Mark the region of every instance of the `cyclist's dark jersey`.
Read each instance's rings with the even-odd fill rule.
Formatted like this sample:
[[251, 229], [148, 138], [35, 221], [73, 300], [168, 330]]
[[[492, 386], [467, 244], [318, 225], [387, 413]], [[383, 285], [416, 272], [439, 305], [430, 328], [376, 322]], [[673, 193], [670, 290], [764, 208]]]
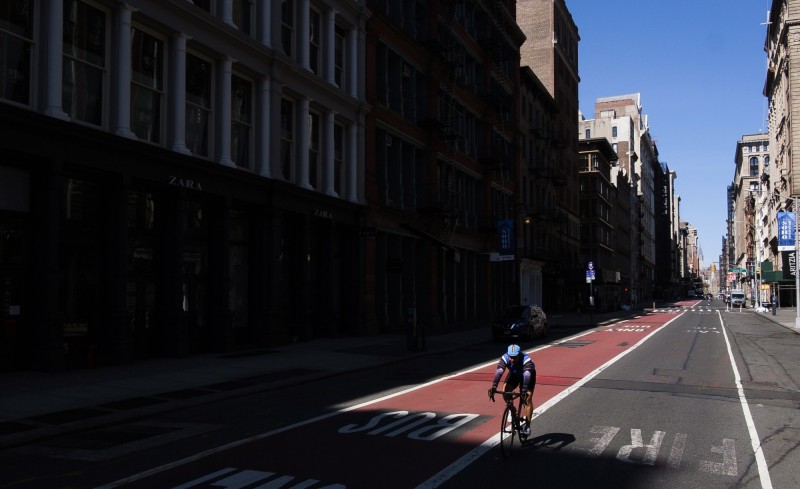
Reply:
[[523, 390], [531, 391], [533, 387], [532, 383], [532, 379], [535, 372], [535, 364], [528, 354], [522, 352], [522, 360], [518, 361], [516, 365], [512, 365], [508, 354], [504, 354], [499, 361], [493, 379], [492, 385], [496, 388], [504, 372], [508, 370], [508, 375], [505, 382], [515, 386], [520, 385]]

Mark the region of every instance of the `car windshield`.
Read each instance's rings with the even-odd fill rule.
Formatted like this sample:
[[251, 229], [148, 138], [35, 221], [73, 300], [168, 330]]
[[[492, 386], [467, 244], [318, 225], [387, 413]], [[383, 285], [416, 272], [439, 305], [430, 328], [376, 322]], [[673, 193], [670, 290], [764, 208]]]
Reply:
[[529, 316], [529, 308], [526, 306], [517, 306], [506, 309], [501, 316], [501, 319], [509, 320], [518, 319], [527, 319]]

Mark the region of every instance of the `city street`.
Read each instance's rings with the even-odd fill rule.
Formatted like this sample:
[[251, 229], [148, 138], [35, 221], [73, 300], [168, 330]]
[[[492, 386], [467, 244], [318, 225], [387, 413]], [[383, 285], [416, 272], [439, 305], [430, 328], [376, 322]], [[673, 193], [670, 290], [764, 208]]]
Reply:
[[202, 488], [489, 487], [493, 485], [630, 488], [719, 487], [797, 487], [800, 483], [795, 468], [799, 462], [800, 422], [798, 418], [800, 369], [796, 364], [800, 336], [754, 312], [726, 311], [723, 302], [688, 301], [594, 328], [553, 328], [548, 339], [522, 343], [537, 364], [538, 382], [534, 397], [535, 415], [530, 440], [505, 460], [497, 445], [503, 403], [489, 401], [486, 394], [497, 361], [506, 344], [485, 341], [464, 348], [250, 394], [174, 410], [18, 446], [0, 452], [1, 487], [165, 487]]

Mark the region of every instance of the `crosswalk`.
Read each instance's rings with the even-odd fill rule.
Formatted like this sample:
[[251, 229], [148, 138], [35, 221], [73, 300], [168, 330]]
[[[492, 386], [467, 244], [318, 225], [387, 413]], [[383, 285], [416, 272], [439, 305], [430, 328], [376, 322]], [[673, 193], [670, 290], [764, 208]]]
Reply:
[[686, 311], [690, 312], [705, 313], [711, 313], [716, 311], [716, 308], [706, 307], [694, 307], [690, 308], [680, 307], [672, 307], [668, 308], [654, 309], [652, 312], [657, 313], [678, 314]]

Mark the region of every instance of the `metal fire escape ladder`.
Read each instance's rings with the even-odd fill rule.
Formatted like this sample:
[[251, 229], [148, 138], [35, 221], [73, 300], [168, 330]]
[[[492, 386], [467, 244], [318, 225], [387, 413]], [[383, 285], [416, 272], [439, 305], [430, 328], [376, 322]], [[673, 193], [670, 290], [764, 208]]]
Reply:
[[453, 29], [456, 7], [456, 2], [443, 2], [444, 6], [443, 24], [445, 29], [440, 35], [446, 36], [444, 55], [446, 56], [445, 73], [440, 83], [440, 102], [437, 108], [443, 129], [441, 135], [444, 142], [442, 177], [444, 181], [440, 182], [439, 193], [439, 202], [442, 209], [440, 235], [440, 239], [446, 243], [450, 243], [458, 223], [459, 217], [454, 200], [456, 175], [455, 154], [458, 137], [464, 137], [458, 133], [458, 126], [454, 124], [455, 88], [456, 81], [464, 67], [465, 62], [464, 58], [465, 52], [453, 33]]
[[[504, 37], [505, 27], [505, 7], [502, 0], [492, 0], [491, 5], [492, 10], [489, 16], [492, 23], [492, 29], [490, 45], [490, 55], [491, 71], [494, 75], [490, 77], [490, 93], [493, 103], [493, 108], [491, 116], [492, 130], [498, 132], [501, 140], [505, 140], [507, 130], [504, 118], [506, 107], [504, 103], [509, 87], [506, 82], [506, 75], [503, 70], [504, 63], [508, 62], [506, 53]], [[511, 155], [501, 152], [492, 169], [492, 182], [498, 185], [505, 190], [511, 182], [510, 175], [510, 163], [507, 159]], [[503, 219], [510, 219], [513, 202], [507, 202], [503, 207]], [[496, 81], [499, 91], [496, 93], [492, 80]], [[494, 139], [490, 148], [495, 152], [502, 148], [494, 148]]]

